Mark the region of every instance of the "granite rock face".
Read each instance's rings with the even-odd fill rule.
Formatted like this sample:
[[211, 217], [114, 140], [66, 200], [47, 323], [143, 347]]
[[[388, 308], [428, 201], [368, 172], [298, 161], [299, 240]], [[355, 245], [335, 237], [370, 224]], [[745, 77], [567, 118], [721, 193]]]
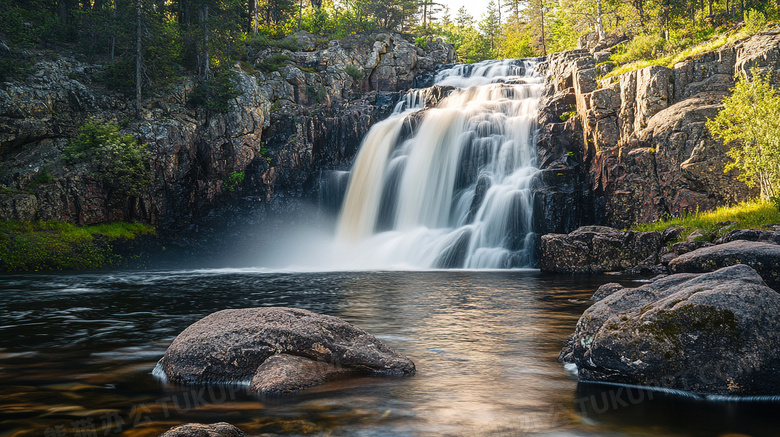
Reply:
[[[161, 95], [145, 96], [141, 120], [134, 120], [132, 100], [96, 84], [101, 66], [86, 64], [64, 55], [60, 59], [36, 61], [36, 72], [22, 82], [7, 82], [0, 85], [0, 219], [35, 220], [54, 219], [89, 225], [119, 219], [186, 227], [193, 221], [239, 199], [252, 199], [256, 202], [311, 196], [316, 190], [320, 171], [347, 168], [369, 126], [387, 115], [397, 97], [419, 79], [431, 76], [438, 65], [453, 62], [453, 46], [431, 39], [424, 50], [398, 34], [355, 35], [339, 41], [321, 41], [312, 34], [296, 33], [297, 52], [273, 47], [258, 49], [249, 46], [248, 62], [234, 65], [236, 89], [240, 91], [225, 113], [204, 110], [187, 104], [196, 85], [191, 78], [180, 79]], [[79, 125], [89, 116], [128, 121], [122, 132], [131, 133], [150, 148], [151, 181], [142, 195], [124, 200], [112, 199], [86, 165], [67, 165], [60, 156], [69, 138], [75, 137]], [[271, 56], [285, 56], [290, 59], [276, 71], [267, 72], [260, 68]], [[227, 182], [232, 173], [244, 173], [244, 181], [236, 186]]]
[[780, 295], [765, 285], [760, 276], [748, 265], [736, 265], [700, 275], [685, 273], [666, 276], [642, 287], [619, 289], [596, 303], [583, 314], [560, 356], [561, 361], [577, 364], [580, 380], [609, 382], [678, 389], [699, 393], [726, 395], [777, 395], [780, 390], [780, 324], [777, 314], [780, 310]]
[[[604, 64], [597, 66], [614, 47], [588, 38], [581, 40], [581, 49], [551, 54], [538, 68], [548, 74], [548, 82], [539, 113], [540, 132], [538, 145], [542, 178], [551, 179], [543, 172], [552, 171], [566, 176], [550, 184], [540, 184], [536, 214], [547, 218], [539, 232], [570, 232], [584, 224], [602, 224], [619, 228], [627, 227], [637, 222], [651, 222], [665, 216], [676, 216], [699, 209], [706, 210], [754, 197], [758, 194], [738, 180], [736, 171], [723, 174], [728, 148], [710, 134], [705, 125], [707, 118], [713, 118], [721, 106], [721, 101], [733, 86], [735, 74], [749, 75], [752, 67], [772, 72], [771, 80], [780, 84], [780, 27], [680, 62], [672, 67], [652, 66], [604, 79]], [[566, 210], [574, 210], [580, 219], [566, 217]]]
[[250, 381], [249, 390], [256, 393], [284, 393], [298, 391], [330, 380], [357, 375], [379, 375], [402, 376], [415, 374], [415, 366], [409, 359], [391, 349], [371, 335], [359, 328], [334, 317], [316, 314], [305, 310], [286, 308], [252, 308], [216, 312], [191, 325], [175, 339], [157, 365], [174, 384], [199, 385], [210, 383], [233, 383]]

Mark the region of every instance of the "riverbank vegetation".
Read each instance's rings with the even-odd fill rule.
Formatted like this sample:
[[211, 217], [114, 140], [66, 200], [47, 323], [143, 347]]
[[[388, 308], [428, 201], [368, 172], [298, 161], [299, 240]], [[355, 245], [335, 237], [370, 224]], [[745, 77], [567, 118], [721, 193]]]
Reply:
[[712, 211], [704, 212], [697, 211], [678, 218], [663, 219], [652, 223], [634, 225], [631, 229], [639, 232], [652, 231], [663, 231], [669, 227], [677, 227], [681, 229], [681, 239], [685, 239], [694, 232], [698, 231], [700, 235], [697, 239], [710, 241], [724, 234], [732, 229], [766, 229], [768, 225], [780, 224], [780, 203], [773, 201], [756, 199], [752, 201], [744, 202], [735, 205], [721, 207]]
[[133, 243], [140, 237], [155, 234], [155, 228], [146, 224], [122, 222], [89, 226], [83, 226], [52, 220], [41, 222], [0, 221], [0, 272], [28, 272], [58, 270], [89, 270], [131, 264], [138, 254], [131, 250]]

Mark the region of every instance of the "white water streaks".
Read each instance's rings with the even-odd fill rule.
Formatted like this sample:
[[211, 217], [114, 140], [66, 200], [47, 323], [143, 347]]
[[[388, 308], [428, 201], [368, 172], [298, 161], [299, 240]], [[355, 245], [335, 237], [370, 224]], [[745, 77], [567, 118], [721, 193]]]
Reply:
[[363, 141], [351, 174], [338, 226], [336, 262], [344, 268], [502, 268], [531, 266], [533, 250], [532, 217], [533, 203], [532, 186], [537, 169], [535, 141], [537, 105], [543, 88], [543, 79], [534, 73], [534, 60], [503, 60], [456, 66], [436, 74], [436, 84], [458, 87], [435, 107], [420, 111], [425, 105], [425, 90], [413, 90], [399, 103], [393, 116], [373, 127]]

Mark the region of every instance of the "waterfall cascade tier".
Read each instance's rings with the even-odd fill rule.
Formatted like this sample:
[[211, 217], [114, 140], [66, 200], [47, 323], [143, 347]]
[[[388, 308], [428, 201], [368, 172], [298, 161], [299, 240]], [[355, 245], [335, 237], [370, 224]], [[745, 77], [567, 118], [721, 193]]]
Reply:
[[352, 170], [337, 229], [337, 262], [356, 268], [494, 268], [527, 267], [532, 265], [534, 238], [532, 231], [533, 183], [536, 172], [535, 121], [539, 99], [543, 89], [543, 78], [534, 74], [534, 60], [501, 60], [458, 66], [438, 72], [435, 85], [456, 87], [434, 107], [422, 110], [426, 102], [425, 90], [412, 90], [399, 102], [393, 115], [373, 127], [364, 139]]

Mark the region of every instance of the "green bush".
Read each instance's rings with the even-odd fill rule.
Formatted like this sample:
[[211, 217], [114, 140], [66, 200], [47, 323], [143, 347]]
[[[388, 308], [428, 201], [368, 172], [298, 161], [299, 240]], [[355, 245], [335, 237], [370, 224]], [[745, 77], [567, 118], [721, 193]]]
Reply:
[[365, 74], [365, 72], [354, 65], [346, 65], [345, 72], [355, 80], [358, 81], [364, 78]]
[[715, 136], [719, 137], [727, 144], [732, 144], [732, 148], [726, 153], [733, 161], [724, 168], [726, 172], [735, 169], [740, 171], [739, 179], [750, 187], [759, 186], [763, 200], [774, 197], [780, 193], [780, 126], [776, 121], [777, 114], [780, 113], [780, 95], [770, 82], [768, 74], [766, 78], [761, 77], [758, 70], [754, 68], [751, 72], [752, 78], [743, 79], [737, 82], [730, 95], [723, 99], [723, 108], [714, 119], [707, 121], [706, 126]]
[[654, 59], [667, 52], [667, 41], [659, 34], [654, 33], [650, 34], [641, 34], [636, 36], [624, 46], [622, 51], [612, 56], [612, 59], [622, 63], [631, 62], [642, 59]]
[[425, 50], [426, 48], [427, 50], [427, 37], [423, 36], [416, 38], [415, 41], [414, 41], [417, 46], [420, 47]]
[[22, 81], [28, 77], [34, 70], [34, 64], [20, 54], [14, 53], [4, 56], [0, 56], [0, 82], [10, 79], [15, 80]]
[[201, 82], [197, 84], [189, 100], [191, 105], [222, 113], [227, 112], [229, 108], [229, 101], [241, 95], [241, 93], [235, 86], [234, 81], [237, 74], [231, 70], [219, 70], [212, 79]]
[[242, 172], [233, 172], [224, 180], [225, 187], [228, 191], [232, 192], [243, 182], [245, 178], [245, 174]]
[[39, 172], [39, 174], [29, 182], [29, 186], [33, 186], [46, 184], [50, 183], [54, 181], [54, 177], [51, 175], [47, 169], [44, 169]]
[[280, 54], [274, 54], [267, 58], [257, 65], [257, 68], [264, 72], [269, 73], [274, 71], [278, 71], [282, 66], [288, 63], [291, 59], [289, 56]]
[[62, 155], [68, 164], [74, 164], [80, 162], [87, 162], [94, 171], [94, 175], [102, 184], [109, 196], [121, 200], [130, 196], [139, 196], [150, 179], [149, 160], [149, 154], [146, 145], [138, 142], [132, 134], [121, 134], [119, 125], [115, 122], [103, 120], [97, 117], [91, 117], [86, 119], [79, 129], [78, 135], [69, 141]]
[[264, 35], [258, 35], [249, 41], [249, 44], [257, 50], [261, 50], [266, 48], [271, 47], [292, 51], [298, 51], [298, 47], [296, 39], [293, 37], [288, 37], [280, 39], [271, 39]]
[[744, 26], [743, 30], [746, 34], [751, 35], [757, 34], [762, 31], [765, 27], [767, 23], [767, 18], [762, 12], [752, 9], [745, 12]]
[[96, 76], [96, 81], [111, 90], [130, 96], [135, 92], [135, 61], [131, 59], [121, 60], [113, 64], [106, 64]]
[[775, 207], [779, 212], [780, 210], [780, 197], [772, 197], [771, 196], [770, 201]]

